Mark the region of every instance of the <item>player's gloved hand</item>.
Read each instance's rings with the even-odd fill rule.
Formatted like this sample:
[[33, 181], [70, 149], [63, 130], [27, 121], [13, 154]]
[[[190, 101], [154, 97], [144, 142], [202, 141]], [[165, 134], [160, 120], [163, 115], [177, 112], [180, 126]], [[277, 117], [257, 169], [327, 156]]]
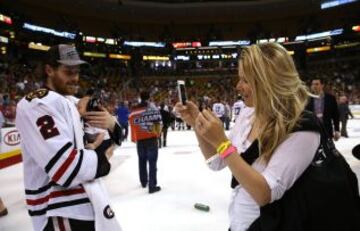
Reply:
[[101, 111], [93, 111], [85, 112], [83, 115], [83, 116], [87, 121], [90, 125], [98, 128], [107, 129], [113, 132], [115, 127], [116, 121], [116, 119], [102, 106], [100, 107]]
[[87, 143], [85, 146], [86, 150], [87, 149], [95, 150], [103, 141], [105, 136], [105, 134], [106, 133], [102, 132], [97, 134], [95, 139], [94, 142], [90, 143]]
[[186, 105], [184, 105], [180, 102], [178, 102], [175, 106], [175, 111], [180, 114], [182, 120], [188, 124], [193, 127], [195, 126], [195, 121], [197, 117], [200, 112], [197, 105], [193, 103], [194, 102], [188, 100], [187, 102], [186, 100]]

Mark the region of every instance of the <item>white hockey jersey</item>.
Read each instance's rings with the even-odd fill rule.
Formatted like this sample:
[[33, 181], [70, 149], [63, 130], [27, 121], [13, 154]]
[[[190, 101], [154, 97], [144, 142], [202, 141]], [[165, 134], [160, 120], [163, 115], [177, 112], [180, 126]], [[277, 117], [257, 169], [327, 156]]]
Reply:
[[212, 110], [218, 118], [223, 117], [225, 113], [225, 108], [224, 104], [220, 103], [214, 103], [212, 109]]
[[81, 220], [94, 220], [94, 210], [84, 187], [82, 183], [93, 180], [99, 172], [100, 162], [95, 151], [89, 150], [83, 148], [83, 143], [79, 144], [79, 139], [76, 138], [75, 129], [77, 134], [83, 135], [82, 129], [76, 128], [74, 124], [80, 124], [80, 116], [74, 104], [65, 97], [55, 92], [44, 89], [40, 89], [29, 94], [20, 101], [17, 107], [16, 126], [22, 138], [21, 144], [24, 170], [24, 179], [26, 202], [28, 210], [33, 222], [34, 230], [42, 230], [46, 224], [48, 217], [57, 216]]
[[240, 112], [245, 106], [244, 102], [242, 100], [238, 100], [238, 101], [234, 103], [233, 108], [233, 117], [235, 122], [238, 117], [240, 113]]

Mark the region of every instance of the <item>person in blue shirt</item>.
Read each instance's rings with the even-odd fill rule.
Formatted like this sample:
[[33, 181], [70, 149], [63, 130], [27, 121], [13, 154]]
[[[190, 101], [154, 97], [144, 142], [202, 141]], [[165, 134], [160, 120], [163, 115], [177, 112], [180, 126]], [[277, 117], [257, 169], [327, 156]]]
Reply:
[[118, 120], [123, 130], [124, 128], [124, 139], [127, 140], [128, 132], [128, 128], [129, 124], [128, 122], [130, 111], [129, 113], [128, 102], [126, 101], [122, 102], [121, 101], [116, 112], [116, 115]]

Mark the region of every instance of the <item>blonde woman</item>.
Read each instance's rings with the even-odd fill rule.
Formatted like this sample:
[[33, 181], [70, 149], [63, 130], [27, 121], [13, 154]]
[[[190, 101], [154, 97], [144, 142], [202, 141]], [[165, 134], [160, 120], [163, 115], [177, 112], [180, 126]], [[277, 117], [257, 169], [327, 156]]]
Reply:
[[272, 43], [253, 45], [243, 49], [239, 63], [239, 81], [236, 87], [240, 92], [246, 106], [254, 108], [254, 114], [250, 111], [245, 110], [246, 115], [242, 114], [245, 120], [239, 120], [231, 132], [229, 137], [226, 136], [221, 122], [214, 114], [207, 110], [199, 112], [193, 102], [188, 102], [185, 107], [177, 103], [177, 109], [185, 121], [194, 127], [202, 153], [212, 169], [218, 170], [226, 166], [230, 169], [234, 177], [233, 182], [234, 190], [229, 210], [231, 231], [238, 231], [247, 230], [250, 226], [260, 215], [260, 207], [280, 199], [301, 175], [312, 161], [320, 142], [320, 134], [315, 131], [297, 131], [298, 124], [301, 119], [309, 94], [304, 84], [300, 79], [292, 59], [285, 48], [278, 44]]

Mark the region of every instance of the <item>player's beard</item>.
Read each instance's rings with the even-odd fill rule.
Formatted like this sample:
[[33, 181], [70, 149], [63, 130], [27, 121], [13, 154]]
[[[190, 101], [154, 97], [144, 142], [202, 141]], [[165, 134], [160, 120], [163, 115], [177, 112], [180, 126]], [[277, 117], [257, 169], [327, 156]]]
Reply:
[[72, 82], [74, 83], [69, 83], [65, 86], [67, 86], [68, 94], [69, 95], [75, 95], [77, 93], [78, 87], [77, 89], [78, 85], [77, 82]]
[[67, 81], [65, 82], [59, 78], [54, 78], [53, 81], [54, 90], [60, 94], [63, 95], [73, 95], [77, 93], [77, 91], [78, 81]]

